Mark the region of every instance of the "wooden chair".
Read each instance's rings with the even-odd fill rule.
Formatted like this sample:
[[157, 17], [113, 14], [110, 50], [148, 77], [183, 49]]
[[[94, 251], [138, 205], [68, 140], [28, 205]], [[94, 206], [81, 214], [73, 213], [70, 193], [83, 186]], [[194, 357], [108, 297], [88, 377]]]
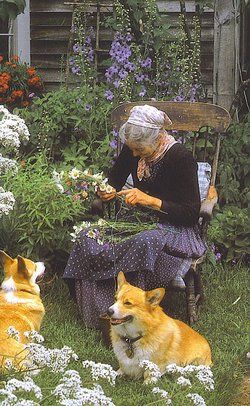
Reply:
[[[190, 132], [196, 132], [192, 138], [192, 153], [196, 159], [198, 154], [198, 159], [209, 163], [209, 157], [213, 159], [210, 163], [212, 168], [211, 175], [210, 186], [214, 187], [216, 177], [220, 147], [221, 138], [221, 134], [226, 131], [231, 121], [228, 111], [222, 107], [211, 104], [205, 103], [150, 101], [140, 101], [138, 102], [127, 102], [120, 105], [113, 110], [111, 118], [113, 125], [117, 130], [128, 118], [131, 108], [137, 105], [141, 105], [148, 104], [154, 106], [163, 111], [165, 111], [172, 121], [172, 125], [167, 127], [166, 130], [172, 130]], [[193, 261], [189, 270], [185, 277], [186, 287], [185, 291], [186, 295], [187, 311], [189, 323], [192, 324], [197, 320], [199, 307], [203, 299], [203, 292], [199, 266], [204, 262], [205, 256], [204, 256]], [[210, 211], [202, 209], [200, 223], [202, 236], [206, 239], [206, 233], [207, 225], [211, 217], [212, 209], [210, 204]], [[214, 150], [211, 149], [211, 134], [207, 131], [197, 134], [201, 128], [212, 128], [213, 132]], [[120, 151], [122, 143], [118, 142], [118, 154]], [[183, 143], [186, 135], [182, 135]], [[205, 142], [200, 142], [202, 138]], [[200, 144], [204, 145], [200, 148]], [[202, 148], [202, 158], [201, 155], [201, 150]]]

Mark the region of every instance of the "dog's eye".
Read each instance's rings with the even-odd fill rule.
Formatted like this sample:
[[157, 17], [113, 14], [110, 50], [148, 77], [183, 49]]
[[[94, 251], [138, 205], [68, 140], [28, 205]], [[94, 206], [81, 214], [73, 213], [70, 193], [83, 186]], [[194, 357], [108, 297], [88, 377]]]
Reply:
[[127, 299], [124, 303], [124, 305], [128, 305], [129, 306], [133, 304], [129, 301]]

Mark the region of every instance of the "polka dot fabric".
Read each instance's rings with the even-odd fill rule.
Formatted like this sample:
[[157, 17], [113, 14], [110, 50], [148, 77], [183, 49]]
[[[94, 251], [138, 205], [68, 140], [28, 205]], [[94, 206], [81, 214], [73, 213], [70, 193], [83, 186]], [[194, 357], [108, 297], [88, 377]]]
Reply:
[[101, 246], [93, 239], [86, 236], [86, 232], [81, 233], [72, 250], [64, 275], [66, 279], [75, 279], [75, 291], [78, 308], [87, 327], [99, 328], [99, 316], [107, 311], [108, 307], [114, 302], [115, 284], [115, 278], [119, 271], [123, 271], [130, 282], [145, 290], [153, 289], [161, 286], [166, 287], [173, 278], [180, 272], [184, 275], [189, 269], [192, 259], [203, 255], [206, 248], [199, 235], [197, 227], [177, 227], [166, 223], [157, 229], [139, 233], [133, 237], [117, 244]]

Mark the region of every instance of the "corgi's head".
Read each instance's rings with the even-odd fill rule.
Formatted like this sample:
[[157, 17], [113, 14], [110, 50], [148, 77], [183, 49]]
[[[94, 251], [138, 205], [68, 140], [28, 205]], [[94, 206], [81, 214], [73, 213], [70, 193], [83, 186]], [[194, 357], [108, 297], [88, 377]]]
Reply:
[[16, 257], [18, 258], [13, 259], [3, 251], [0, 251], [0, 260], [3, 265], [4, 275], [4, 279], [0, 287], [6, 292], [21, 291], [38, 295], [40, 294], [40, 289], [36, 281], [38, 277], [42, 276], [45, 270], [44, 262], [34, 262], [21, 256]]
[[159, 305], [165, 293], [165, 288], [159, 288], [149, 291], [145, 291], [129, 284], [126, 280], [123, 272], [119, 272], [117, 279], [118, 286], [116, 294], [116, 302], [109, 308], [107, 313], [110, 318], [111, 326], [117, 326], [124, 325], [129, 326], [130, 324], [137, 325], [138, 328], [143, 328], [147, 324], [152, 322], [152, 316], [154, 316], [156, 309], [159, 309]]

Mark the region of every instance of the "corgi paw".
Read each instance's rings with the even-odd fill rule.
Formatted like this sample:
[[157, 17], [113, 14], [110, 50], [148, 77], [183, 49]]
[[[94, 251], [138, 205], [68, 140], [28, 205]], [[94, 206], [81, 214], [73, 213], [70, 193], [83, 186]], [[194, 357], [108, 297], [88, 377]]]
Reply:
[[124, 374], [124, 372], [119, 368], [116, 372], [118, 377], [121, 376], [125, 375]]

